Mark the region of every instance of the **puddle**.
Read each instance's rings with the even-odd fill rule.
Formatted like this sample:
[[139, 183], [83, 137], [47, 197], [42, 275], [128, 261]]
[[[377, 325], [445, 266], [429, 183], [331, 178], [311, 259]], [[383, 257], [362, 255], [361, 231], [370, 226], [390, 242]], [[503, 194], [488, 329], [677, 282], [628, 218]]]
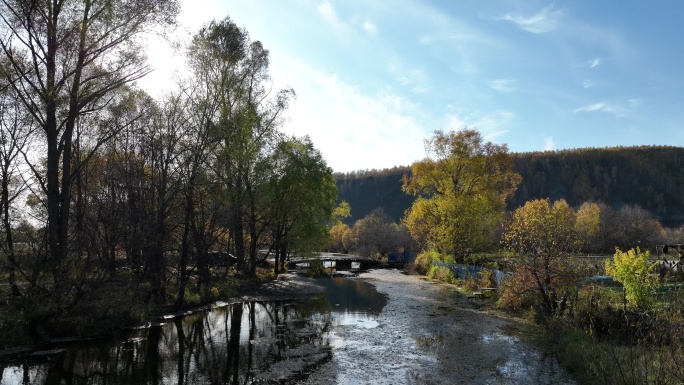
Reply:
[[554, 383], [561, 384], [569, 384], [573, 382], [566, 377], [564, 372], [560, 367], [556, 359], [540, 351], [528, 346], [517, 336], [496, 332], [482, 335], [482, 340], [483, 344], [500, 351], [503, 357], [497, 367], [498, 372], [501, 377], [513, 382], [526, 381], [529, 383], [540, 384]]
[[74, 343], [62, 346], [66, 351], [61, 355], [48, 358], [43, 362], [25, 361], [2, 366], [1, 384], [11, 385], [26, 384], [197, 384], [294, 382], [330, 360], [335, 345], [341, 343], [334, 333], [337, 328], [357, 328], [363, 330], [376, 328], [380, 325], [375, 319], [387, 302], [386, 296], [380, 294], [369, 283], [343, 278], [324, 278], [319, 281], [326, 289], [318, 300], [299, 301], [248, 302], [234, 304], [167, 320], [131, 331], [124, 337], [84, 344]]

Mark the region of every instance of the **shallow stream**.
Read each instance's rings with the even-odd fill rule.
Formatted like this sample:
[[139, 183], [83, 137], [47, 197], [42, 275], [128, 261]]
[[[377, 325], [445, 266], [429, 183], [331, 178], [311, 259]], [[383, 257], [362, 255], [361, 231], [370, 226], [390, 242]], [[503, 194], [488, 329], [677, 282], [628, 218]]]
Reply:
[[316, 300], [296, 301], [249, 302], [237, 303], [166, 320], [131, 331], [125, 337], [50, 347], [55, 353], [58, 347], [67, 351], [45, 356], [40, 361], [34, 359], [2, 367], [2, 384], [235, 384], [281, 382], [295, 382], [331, 359], [333, 330], [340, 326], [371, 328], [378, 325], [374, 319], [386, 304], [387, 297], [378, 293], [372, 285], [363, 281], [343, 278], [328, 278], [316, 281], [327, 289]]
[[[174, 317], [132, 331], [123, 337], [48, 347], [66, 349], [62, 353], [0, 366], [1, 385], [34, 384], [309, 384], [343, 385], [370, 384], [388, 385], [403, 384], [576, 384], [553, 359], [524, 341], [521, 324], [481, 312], [482, 301], [469, 299], [457, 293], [453, 287], [432, 284], [417, 276], [406, 276], [395, 270], [378, 269], [367, 272], [356, 278], [328, 278], [315, 281], [325, 289], [317, 298], [294, 301], [250, 301], [232, 304], [179, 317]], [[292, 281], [273, 281], [278, 289], [272, 291], [276, 296], [286, 288], [297, 289], [311, 284], [294, 277]]]

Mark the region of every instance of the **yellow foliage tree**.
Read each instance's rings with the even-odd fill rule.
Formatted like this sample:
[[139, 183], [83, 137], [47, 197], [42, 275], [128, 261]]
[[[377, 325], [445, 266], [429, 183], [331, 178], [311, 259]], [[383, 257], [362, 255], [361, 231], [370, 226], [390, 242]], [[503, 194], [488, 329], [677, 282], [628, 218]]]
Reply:
[[563, 200], [556, 201], [552, 206], [547, 198], [528, 202], [514, 212], [512, 218], [505, 224], [502, 242], [505, 248], [517, 254], [520, 258], [517, 266], [518, 276], [525, 281], [518, 284], [527, 292], [537, 292], [542, 315], [549, 316], [562, 314], [576, 289], [575, 282], [584, 275], [578, 265], [573, 263], [571, 255], [579, 249], [580, 241], [575, 230], [576, 218], [574, 210]]
[[403, 187], [404, 191], [417, 197], [412, 207], [407, 211], [404, 221], [414, 239], [425, 249], [435, 249], [440, 252], [452, 254], [461, 263], [469, 253], [487, 248], [491, 241], [491, 235], [494, 228], [500, 221], [505, 210], [506, 199], [513, 194], [520, 181], [520, 176], [513, 171], [512, 164], [506, 145], [497, 145], [490, 142], [484, 143], [479, 131], [464, 129], [447, 133], [438, 130], [425, 144], [429, 156], [424, 160], [413, 164], [411, 175], [405, 177]]

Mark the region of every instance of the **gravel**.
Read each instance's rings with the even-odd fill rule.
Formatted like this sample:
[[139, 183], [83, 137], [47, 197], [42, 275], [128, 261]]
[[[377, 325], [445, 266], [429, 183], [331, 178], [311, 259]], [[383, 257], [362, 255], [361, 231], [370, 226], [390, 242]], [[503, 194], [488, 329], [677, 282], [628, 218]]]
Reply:
[[514, 321], [495, 316], [480, 310], [482, 303], [480, 299], [468, 299], [458, 294], [453, 286], [430, 283], [424, 277], [403, 274], [397, 270], [373, 270], [353, 278], [365, 280], [373, 284], [379, 292], [388, 296], [388, 302], [371, 327], [337, 326], [332, 334], [332, 358], [309, 375], [303, 384], [576, 384], [561, 368], [555, 360], [524, 341], [520, 336], [523, 326]]

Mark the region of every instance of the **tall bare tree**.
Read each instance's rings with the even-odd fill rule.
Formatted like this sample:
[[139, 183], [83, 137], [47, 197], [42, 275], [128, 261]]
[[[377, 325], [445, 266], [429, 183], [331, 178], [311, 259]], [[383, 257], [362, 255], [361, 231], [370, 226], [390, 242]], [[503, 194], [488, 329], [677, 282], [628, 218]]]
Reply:
[[17, 264], [13, 234], [13, 220], [17, 219], [12, 215], [13, 203], [25, 189], [25, 185], [22, 180], [21, 173], [21, 154], [25, 152], [33, 127], [32, 123], [24, 112], [11, 89], [0, 85], [0, 216], [2, 223], [3, 237], [0, 241], [0, 249], [7, 259], [8, 265], [8, 277], [12, 295], [17, 296], [22, 295], [16, 280]]
[[48, 244], [52, 270], [58, 295], [65, 295], [67, 270], [64, 262], [69, 252], [69, 218], [73, 172], [72, 165], [74, 132], [80, 116], [99, 110], [108, 104], [111, 91], [145, 76], [151, 69], [146, 65], [140, 37], [146, 29], [173, 23], [178, 10], [177, 0], [2, 0], [0, 4], [0, 46], [8, 64], [4, 75], [27, 110], [41, 129], [47, 152], [45, 174], [34, 167], [46, 200], [48, 223]]

